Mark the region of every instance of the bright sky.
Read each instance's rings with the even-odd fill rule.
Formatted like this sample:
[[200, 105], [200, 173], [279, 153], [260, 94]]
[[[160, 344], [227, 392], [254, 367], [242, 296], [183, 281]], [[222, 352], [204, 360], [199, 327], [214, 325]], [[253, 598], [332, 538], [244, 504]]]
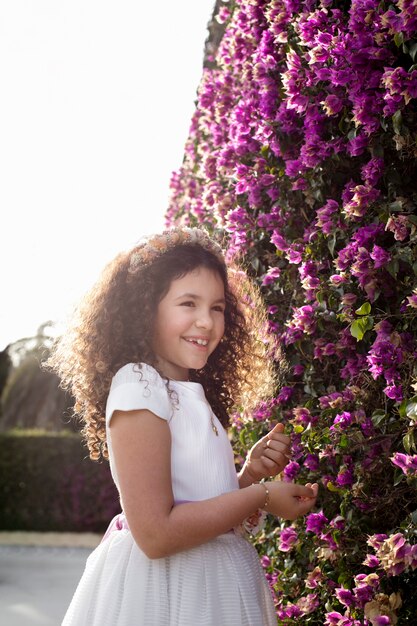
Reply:
[[214, 0], [160, 0], [156, 2], [133, 0], [14, 0], [0, 4], [0, 206], [2, 219], [0, 253], [1, 282], [0, 327], [0, 349], [21, 337], [35, 334], [39, 325], [48, 320], [61, 321], [84, 291], [94, 282], [103, 266], [120, 250], [130, 246], [143, 234], [161, 230], [167, 204], [170, 173], [180, 166], [202, 68], [203, 51]]

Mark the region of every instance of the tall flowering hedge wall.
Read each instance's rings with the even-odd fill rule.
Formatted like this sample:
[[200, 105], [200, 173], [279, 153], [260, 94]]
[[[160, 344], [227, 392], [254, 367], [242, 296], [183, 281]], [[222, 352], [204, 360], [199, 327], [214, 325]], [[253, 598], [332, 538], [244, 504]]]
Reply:
[[417, 263], [417, 0], [355, 0], [351, 1], [241, 0], [222, 4], [216, 19], [227, 26], [215, 58], [210, 59], [203, 74], [182, 168], [172, 176], [172, 195], [167, 217], [168, 224], [204, 224], [213, 231], [228, 234], [231, 253], [240, 255], [259, 284], [268, 303], [271, 328], [282, 341], [288, 364], [284, 382], [273, 401], [260, 407], [250, 424], [237, 414], [233, 429], [241, 451], [276, 419], [284, 420], [292, 430], [293, 456], [283, 478], [320, 483], [318, 509], [294, 523], [271, 521], [256, 539], [275, 598], [278, 624], [376, 625], [417, 623], [417, 399], [416, 395]]

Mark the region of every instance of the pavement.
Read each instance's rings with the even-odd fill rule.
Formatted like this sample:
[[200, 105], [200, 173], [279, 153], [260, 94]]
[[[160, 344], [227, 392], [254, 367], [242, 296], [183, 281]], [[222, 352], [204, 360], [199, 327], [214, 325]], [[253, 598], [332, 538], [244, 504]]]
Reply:
[[93, 534], [0, 532], [0, 626], [60, 626], [64, 615], [83, 571], [87, 557], [100, 542], [102, 535]]

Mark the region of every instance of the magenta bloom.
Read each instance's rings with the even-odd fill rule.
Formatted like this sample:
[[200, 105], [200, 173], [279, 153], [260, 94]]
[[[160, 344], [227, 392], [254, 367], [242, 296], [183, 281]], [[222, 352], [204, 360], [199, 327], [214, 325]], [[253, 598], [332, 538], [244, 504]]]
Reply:
[[294, 480], [295, 478], [298, 474], [300, 470], [300, 466], [297, 462], [293, 461], [290, 461], [286, 466], [283, 473], [284, 473], [284, 479], [288, 482]]
[[277, 267], [271, 267], [264, 276], [262, 280], [262, 286], [268, 286], [275, 283], [280, 276], [281, 272], [281, 270]]
[[329, 521], [322, 511], [318, 513], [312, 513], [307, 516], [306, 521], [306, 530], [315, 534], [320, 534], [328, 522]]
[[335, 590], [335, 594], [338, 600], [347, 607], [352, 606], [355, 604], [353, 593], [349, 590], [342, 587], [340, 588], [336, 588]]
[[353, 422], [353, 415], [349, 412], [345, 411], [340, 414], [337, 414], [334, 420], [333, 424], [330, 428], [331, 431], [343, 431], [347, 429]]
[[413, 476], [417, 476], [417, 455], [409, 455], [397, 452], [390, 458], [391, 462], [402, 470], [405, 475]]
[[278, 549], [283, 552], [289, 552], [294, 546], [298, 540], [298, 535], [294, 528], [289, 527], [283, 529], [280, 534], [280, 541]]

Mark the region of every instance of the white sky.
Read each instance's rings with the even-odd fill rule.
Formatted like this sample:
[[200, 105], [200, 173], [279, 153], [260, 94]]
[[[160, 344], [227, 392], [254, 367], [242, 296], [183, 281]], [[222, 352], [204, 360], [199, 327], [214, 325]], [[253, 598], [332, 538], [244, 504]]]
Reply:
[[35, 333], [39, 325], [46, 321], [63, 319], [72, 305], [97, 277], [101, 269], [118, 251], [131, 245], [143, 234], [160, 230], [167, 205], [170, 173], [180, 166], [202, 68], [203, 51], [214, 0], [160, 0], [156, 2], [137, 0], [11, 0], [0, 4], [0, 212], [1, 217], [0, 244], [1, 292], [0, 311], [0, 350], [12, 341]]

